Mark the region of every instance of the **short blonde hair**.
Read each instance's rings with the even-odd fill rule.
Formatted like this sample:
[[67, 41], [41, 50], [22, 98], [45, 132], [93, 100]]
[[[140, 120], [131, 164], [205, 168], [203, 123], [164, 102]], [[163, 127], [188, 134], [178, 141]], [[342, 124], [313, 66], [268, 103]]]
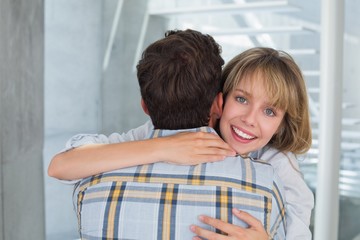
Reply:
[[307, 91], [305, 82], [300, 69], [291, 56], [285, 52], [263, 47], [256, 47], [245, 51], [232, 59], [223, 69], [222, 80], [224, 83], [223, 92], [226, 105], [226, 96], [237, 87], [239, 83], [248, 77], [257, 74], [261, 74], [264, 86], [269, 98], [270, 104], [276, 108], [284, 110], [285, 113], [283, 121], [279, 129], [267, 145], [284, 152], [288, 151], [297, 154], [302, 154], [306, 152], [310, 149], [312, 139]]

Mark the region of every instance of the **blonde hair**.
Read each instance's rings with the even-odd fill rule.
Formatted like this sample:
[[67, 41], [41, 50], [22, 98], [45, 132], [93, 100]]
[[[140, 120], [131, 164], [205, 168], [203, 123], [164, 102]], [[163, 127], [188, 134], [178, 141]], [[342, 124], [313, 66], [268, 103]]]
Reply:
[[[288, 151], [297, 154], [302, 154], [308, 151], [311, 146], [312, 136], [311, 131], [308, 98], [306, 87], [301, 71], [298, 66], [290, 55], [283, 51], [278, 51], [270, 48], [256, 47], [245, 51], [235, 57], [223, 68], [222, 79], [224, 83], [223, 91], [225, 102], [227, 95], [237, 87], [241, 81], [256, 74], [261, 74], [262, 78], [262, 82], [269, 97], [270, 104], [276, 108], [284, 110], [285, 113], [283, 121], [278, 130], [270, 140], [268, 146], [272, 147], [284, 152]], [[255, 85], [260, 83], [251, 83]]]

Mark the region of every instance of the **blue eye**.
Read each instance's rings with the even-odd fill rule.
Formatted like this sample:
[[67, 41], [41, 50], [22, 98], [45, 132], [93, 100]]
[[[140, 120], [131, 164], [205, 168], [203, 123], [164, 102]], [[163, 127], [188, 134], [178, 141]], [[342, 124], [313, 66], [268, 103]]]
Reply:
[[248, 101], [243, 97], [236, 97], [236, 101], [240, 102], [241, 103], [245, 103]]
[[275, 113], [272, 109], [268, 108], [266, 109], [264, 110], [266, 111], [264, 111], [267, 116], [275, 116]]

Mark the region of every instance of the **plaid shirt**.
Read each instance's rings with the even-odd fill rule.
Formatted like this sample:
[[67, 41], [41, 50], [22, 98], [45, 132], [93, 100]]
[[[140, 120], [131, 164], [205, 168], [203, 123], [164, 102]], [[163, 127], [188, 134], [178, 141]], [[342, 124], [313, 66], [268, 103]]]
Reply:
[[[196, 224], [207, 229], [216, 230], [198, 221], [198, 215], [207, 215], [244, 227], [248, 226], [233, 215], [231, 211], [234, 207], [249, 213], [261, 221], [270, 237], [274, 239], [285, 239], [285, 233], [284, 204], [281, 195], [282, 187], [270, 164], [259, 161], [254, 161], [250, 158], [230, 157], [223, 161], [192, 166], [183, 166], [164, 163], [158, 163], [123, 169], [105, 173], [84, 179], [80, 183], [78, 189], [77, 210], [81, 239], [139, 239], [143, 240], [164, 239], [175, 239], [182, 240], [191, 239], [194, 235], [189, 229], [190, 224]], [[179, 131], [161, 130], [154, 130], [151, 137], [159, 137], [173, 134]], [[186, 131], [200, 131], [215, 132], [211, 128], [203, 127]]]

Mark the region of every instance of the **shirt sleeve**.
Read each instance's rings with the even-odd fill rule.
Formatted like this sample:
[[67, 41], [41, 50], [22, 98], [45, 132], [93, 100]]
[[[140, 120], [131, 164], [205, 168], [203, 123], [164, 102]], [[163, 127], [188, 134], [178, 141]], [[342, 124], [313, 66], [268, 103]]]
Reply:
[[70, 150], [84, 145], [93, 144], [104, 144], [117, 143], [131, 141], [141, 140], [145, 139], [153, 128], [151, 121], [147, 121], [146, 123], [136, 128], [132, 129], [125, 133], [113, 133], [108, 136], [101, 134], [78, 134], [70, 138], [66, 143], [64, 149], [59, 152], [65, 152]]
[[312, 192], [306, 183], [301, 172], [295, 155], [291, 153], [286, 153], [286, 154], [270, 148], [260, 156], [261, 159], [269, 162], [273, 167], [283, 184], [285, 192], [285, 198], [286, 234], [286, 239], [289, 240], [312, 240], [312, 235], [309, 227], [310, 223], [311, 213], [314, 206], [314, 197]]
[[[103, 134], [78, 134], [70, 138], [66, 143], [64, 148], [59, 153], [65, 152], [84, 145], [93, 144], [107, 144], [124, 142], [129, 141], [133, 141], [145, 139], [153, 128], [152, 122], [149, 120], [144, 124], [140, 126], [125, 133], [112, 133], [111, 135], [107, 136]], [[82, 179], [77, 180], [58, 180], [61, 182], [67, 184], [75, 184]]]
[[280, 194], [284, 192], [284, 187], [282, 184], [282, 182], [278, 176], [274, 169], [272, 170], [274, 171], [273, 178], [272, 203], [271, 217], [270, 220], [271, 225], [269, 235], [269, 239], [276, 240], [283, 240], [288, 239], [286, 235], [286, 219], [284, 211], [286, 207], [285, 202], [286, 200], [284, 194]]
[[130, 130], [126, 133], [118, 134], [120, 133], [114, 133], [109, 136], [109, 143], [115, 143], [140, 140], [146, 139], [149, 135], [149, 134], [153, 129], [154, 128], [152, 122], [149, 120], [144, 124], [136, 128]]

